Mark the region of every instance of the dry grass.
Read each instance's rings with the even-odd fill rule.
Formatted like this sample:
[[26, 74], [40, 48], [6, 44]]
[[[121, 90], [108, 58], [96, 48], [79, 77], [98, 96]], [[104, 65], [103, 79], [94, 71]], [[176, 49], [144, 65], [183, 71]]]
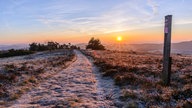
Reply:
[[[135, 52], [129, 52], [107, 51], [85, 51], [84, 53], [89, 56], [91, 56], [94, 60], [95, 65], [97, 65], [104, 76], [108, 76], [112, 77], [117, 85], [121, 86], [121, 88], [125, 88], [129, 91], [123, 92], [122, 93], [121, 99], [125, 101], [125, 100], [129, 99], [138, 101], [142, 101], [144, 106], [149, 107], [166, 107], [171, 106], [169, 107], [183, 106], [185, 101], [192, 103], [192, 84], [191, 86], [192, 78], [192, 56], [173, 55], [172, 71], [171, 76], [171, 85], [168, 87], [163, 86], [161, 79], [162, 65], [162, 55], [158, 54]], [[129, 92], [131, 90], [136, 92]]]
[[[75, 56], [71, 50], [65, 50], [65, 52], [62, 50], [60, 55], [58, 55], [52, 56], [54, 54], [51, 54], [55, 52], [51, 52], [47, 54], [50, 55], [51, 55], [51, 57], [41, 57], [41, 59], [29, 59], [19, 62], [13, 62], [0, 65], [0, 100], [1, 104], [7, 103], [14, 100], [19, 98], [22, 94], [29, 90], [36, 85], [57, 72], [58, 72], [64, 68], [66, 68], [66, 63], [71, 62], [72, 60]], [[46, 53], [45, 56], [47, 56]], [[52, 70], [53, 68], [54, 70], [54, 71]]]

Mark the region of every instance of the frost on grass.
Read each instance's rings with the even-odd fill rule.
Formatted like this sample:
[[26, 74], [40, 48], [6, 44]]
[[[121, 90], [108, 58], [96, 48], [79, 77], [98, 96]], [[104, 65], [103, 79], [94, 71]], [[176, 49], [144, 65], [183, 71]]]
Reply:
[[124, 101], [124, 107], [183, 107], [187, 105], [192, 105], [192, 84], [191, 86], [192, 78], [192, 56], [173, 55], [173, 60], [171, 78], [171, 85], [168, 87], [163, 86], [161, 81], [162, 63], [162, 55], [158, 54], [140, 52], [136, 52], [130, 51], [131, 52], [108, 51], [85, 51], [86, 55], [88, 55], [94, 58], [94, 62], [100, 69], [101, 73], [104, 77], [109, 76], [114, 79], [115, 84], [121, 87], [121, 93], [119, 99]]
[[[34, 56], [27, 56], [18, 58], [14, 58], [14, 60], [8, 59], [2, 59], [3, 63], [1, 63], [1, 69], [3, 77], [1, 77], [8, 86], [4, 87], [1, 85], [3, 91], [9, 91], [7, 92], [3, 92], [4, 100], [0, 101], [1, 105], [8, 101], [13, 103], [9, 103], [11, 108], [30, 107], [50, 108], [79, 107], [98, 108], [129, 107], [135, 108], [152, 107], [185, 107], [191, 105], [191, 90], [192, 92], [191, 81], [192, 60], [191, 56], [173, 56], [173, 60], [172, 79], [171, 86], [167, 87], [163, 86], [160, 77], [162, 66], [162, 59], [161, 55], [156, 54], [132, 52], [101, 51], [86, 52], [87, 55], [92, 56], [93, 60], [90, 60], [78, 51], [75, 51], [76, 55], [76, 61], [71, 64], [68, 68], [64, 69], [67, 64], [60, 61], [60, 60], [67, 61], [72, 59], [69, 58], [73, 56], [67, 56], [68, 59], [63, 60], [59, 53], [54, 51], [54, 54], [47, 54], [46, 57], [43, 53], [39, 53]], [[20, 74], [19, 76], [15, 75], [6, 76], [7, 73], [14, 73]], [[15, 70], [20, 70], [19, 73], [15, 72]], [[62, 55], [71, 55], [67, 53]], [[16, 82], [22, 82], [22, 84], [18, 83], [14, 83]], [[91, 63], [93, 61], [96, 66]], [[33, 74], [30, 70], [33, 70]], [[21, 90], [20, 87], [24, 87]], [[26, 93], [25, 91], [30, 91]], [[10, 95], [5, 93], [10, 93]], [[9, 98], [5, 97], [9, 96]]]
[[86, 57], [78, 51], [75, 51], [76, 55], [76, 61], [74, 62], [68, 67], [53, 75], [52, 76], [41, 83], [36, 87], [31, 90], [26, 94], [22, 95], [21, 98], [17, 99], [12, 106], [9, 106], [12, 108], [25, 107], [56, 108], [89, 108], [115, 108], [116, 106], [113, 101], [115, 97], [112, 93], [113, 91], [114, 90], [110, 90], [114, 88], [113, 83], [111, 80], [105, 79], [103, 80], [96, 68], [87, 57]]
[[41, 52], [34, 54], [26, 56], [15, 57], [7, 58], [0, 59], [0, 106], [8, 105], [19, 98], [28, 91], [32, 88], [36, 86], [41, 82], [48, 78], [54, 74], [55, 74], [66, 67], [69, 63], [69, 61], [72, 61], [74, 57], [73, 51], [69, 50], [55, 50], [57, 51], [48, 52], [50, 51], [45, 52]]

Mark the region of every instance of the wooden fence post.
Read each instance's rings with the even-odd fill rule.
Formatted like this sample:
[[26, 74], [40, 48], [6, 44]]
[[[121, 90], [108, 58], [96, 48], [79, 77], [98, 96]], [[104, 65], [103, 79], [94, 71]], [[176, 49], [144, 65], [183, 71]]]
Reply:
[[164, 35], [164, 45], [163, 60], [163, 69], [162, 76], [162, 80], [164, 84], [165, 85], [169, 85], [170, 83], [171, 67], [171, 63], [172, 59], [171, 61], [172, 58], [170, 57], [171, 45], [171, 33], [172, 19], [172, 15], [167, 15], [166, 17], [165, 15], [165, 20]]

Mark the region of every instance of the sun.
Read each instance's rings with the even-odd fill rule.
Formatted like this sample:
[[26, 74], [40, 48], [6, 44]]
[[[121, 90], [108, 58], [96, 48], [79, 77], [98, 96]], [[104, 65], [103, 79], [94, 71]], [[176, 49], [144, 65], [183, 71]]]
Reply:
[[117, 36], [116, 40], [118, 41], [122, 41], [122, 36]]

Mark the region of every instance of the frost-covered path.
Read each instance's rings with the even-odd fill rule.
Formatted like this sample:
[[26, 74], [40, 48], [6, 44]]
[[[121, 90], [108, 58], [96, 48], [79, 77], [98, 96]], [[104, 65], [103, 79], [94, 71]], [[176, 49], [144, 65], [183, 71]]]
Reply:
[[47, 80], [42, 83], [37, 87], [33, 89], [29, 92], [16, 101], [14, 105], [11, 106], [11, 108], [24, 108], [28, 107], [43, 108], [65, 108], [72, 107], [99, 108], [111, 108], [115, 107], [114, 103], [112, 98], [116, 97], [113, 92], [119, 93], [118, 92], [118, 88], [113, 87], [113, 81], [109, 79], [102, 79], [100, 75], [97, 71], [97, 68], [93, 66], [93, 65], [90, 60], [81, 53], [82, 52], [76, 51], [75, 52], [77, 56], [77, 60], [67, 68], [55, 75], [51, 78]]

